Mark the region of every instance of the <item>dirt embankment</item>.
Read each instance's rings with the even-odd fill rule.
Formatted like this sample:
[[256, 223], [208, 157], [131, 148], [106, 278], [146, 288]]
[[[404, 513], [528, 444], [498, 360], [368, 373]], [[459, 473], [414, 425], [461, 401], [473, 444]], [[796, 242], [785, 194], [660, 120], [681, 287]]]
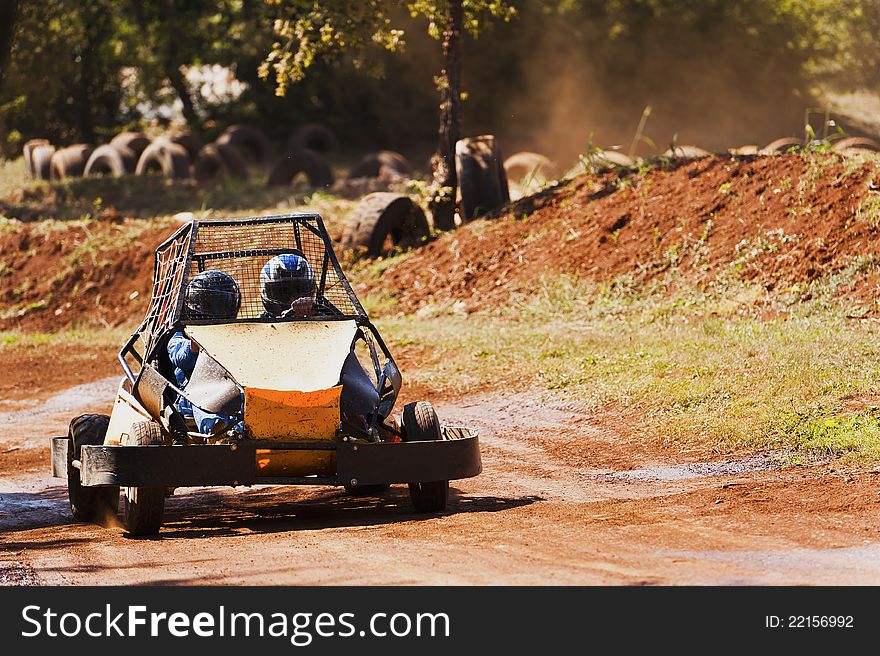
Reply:
[[[504, 303], [513, 291], [532, 292], [542, 275], [564, 273], [603, 282], [631, 273], [635, 285], [656, 282], [674, 269], [688, 284], [707, 285], [725, 277], [758, 283], [770, 291], [782, 292], [794, 284], [809, 282], [852, 265], [857, 257], [869, 262], [880, 253], [880, 165], [852, 164], [835, 155], [788, 156], [752, 158], [708, 157], [642, 173], [587, 176], [520, 201], [495, 221], [480, 221], [444, 235], [401, 262], [385, 270], [381, 280], [365, 290], [393, 295], [399, 311], [412, 311], [429, 303], [463, 302], [468, 310]], [[860, 296], [871, 295], [877, 283], [867, 266], [852, 290]]]
[[[835, 154], [746, 158], [713, 156], [643, 171], [610, 172], [595, 176], [584, 176], [516, 203], [494, 219], [478, 221], [437, 238], [408, 257], [386, 268], [380, 280], [360, 281], [360, 294], [377, 293], [396, 299], [396, 311], [412, 312], [427, 304], [463, 302], [468, 311], [505, 303], [512, 293], [533, 291], [541, 277], [563, 273], [603, 282], [628, 274], [635, 285], [656, 282], [674, 271], [686, 284], [707, 285], [731, 279], [759, 284], [771, 294], [786, 293], [794, 285], [802, 285], [862, 262], [863, 266], [841, 292], [873, 302], [877, 282], [873, 264], [880, 252], [880, 163], [845, 160]], [[6, 223], [0, 231], [0, 327], [45, 330], [80, 324], [110, 326], [141, 319], [150, 290], [154, 247], [173, 231], [175, 223], [129, 220], [39, 224]]]
[[111, 222], [94, 221], [44, 224], [7, 224], [0, 229], [0, 329], [16, 328], [47, 331], [79, 324], [108, 327], [139, 320], [143, 315], [150, 295], [154, 249], [178, 225], [170, 222], [138, 221]]

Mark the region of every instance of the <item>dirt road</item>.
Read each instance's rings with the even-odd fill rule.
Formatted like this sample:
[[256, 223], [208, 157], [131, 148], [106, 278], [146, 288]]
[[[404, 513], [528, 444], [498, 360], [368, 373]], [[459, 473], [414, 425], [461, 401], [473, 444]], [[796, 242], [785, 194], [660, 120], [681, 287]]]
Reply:
[[880, 584], [880, 473], [835, 471], [833, 465], [780, 469], [772, 456], [747, 456], [725, 460], [662, 451], [628, 427], [625, 411], [589, 413], [582, 408], [522, 395], [487, 394], [475, 399], [437, 403], [442, 420], [480, 428], [485, 472], [478, 478], [453, 483], [448, 511], [439, 516], [420, 516], [412, 513], [405, 486], [396, 486], [380, 499], [353, 499], [337, 488], [179, 489], [166, 505], [167, 524], [156, 539], [128, 539], [122, 530], [74, 523], [68, 512], [65, 482], [48, 477], [47, 436], [64, 433], [71, 416], [87, 410], [106, 411], [112, 399], [115, 379], [103, 379], [26, 405], [24, 401], [0, 414], [0, 583], [7, 584], [668, 584]]

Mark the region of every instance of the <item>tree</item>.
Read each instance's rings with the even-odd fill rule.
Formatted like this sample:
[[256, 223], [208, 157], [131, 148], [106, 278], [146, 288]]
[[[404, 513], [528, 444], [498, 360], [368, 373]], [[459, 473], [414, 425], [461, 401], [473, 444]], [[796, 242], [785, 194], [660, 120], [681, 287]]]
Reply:
[[6, 62], [10, 53], [15, 26], [18, 13], [18, 0], [0, 0], [0, 89], [2, 85]]
[[423, 16], [428, 20], [428, 33], [434, 38], [442, 41], [443, 67], [435, 81], [440, 94], [438, 144], [437, 152], [432, 159], [433, 185], [430, 204], [435, 226], [444, 229], [452, 228], [457, 187], [454, 159], [455, 142], [460, 138], [462, 39], [465, 29], [475, 36], [494, 18], [510, 19], [516, 11], [503, 0], [420, 0], [409, 2], [378, 0], [354, 3], [337, 0], [267, 0], [279, 10], [272, 29], [278, 38], [260, 69], [262, 78], [274, 77], [277, 95], [284, 95], [289, 85], [301, 81], [317, 58], [336, 58], [343, 52], [352, 53], [356, 64], [366, 65], [369, 47], [377, 45], [391, 51], [398, 51], [404, 48], [404, 30], [394, 26], [400, 8], [405, 7], [413, 17]]

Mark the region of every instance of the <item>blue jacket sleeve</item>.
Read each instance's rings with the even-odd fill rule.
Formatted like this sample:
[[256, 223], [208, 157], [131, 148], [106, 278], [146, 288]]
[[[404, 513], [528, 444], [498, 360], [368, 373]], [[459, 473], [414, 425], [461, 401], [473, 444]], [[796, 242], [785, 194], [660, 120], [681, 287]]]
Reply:
[[191, 376], [196, 363], [197, 355], [192, 353], [190, 340], [181, 332], [176, 332], [168, 342], [168, 352], [169, 358], [174, 366], [182, 371], [187, 378]]

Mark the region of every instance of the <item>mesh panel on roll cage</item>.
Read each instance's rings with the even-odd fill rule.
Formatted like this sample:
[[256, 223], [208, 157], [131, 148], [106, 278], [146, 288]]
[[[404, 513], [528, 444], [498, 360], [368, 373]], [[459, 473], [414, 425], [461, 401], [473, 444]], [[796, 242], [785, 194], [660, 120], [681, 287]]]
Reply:
[[200, 272], [212, 269], [222, 271], [232, 276], [238, 284], [241, 295], [241, 306], [235, 321], [267, 319], [260, 293], [261, 289], [260, 272], [268, 260], [279, 254], [298, 252], [308, 261], [314, 274], [316, 287], [312, 316], [318, 318], [365, 317], [365, 312], [341, 271], [319, 217], [315, 215], [289, 215], [236, 220], [196, 221], [182, 229], [157, 249], [152, 298], [144, 328], [150, 343], [162, 332], [178, 322], [205, 323], [186, 316], [183, 295], [188, 281]]

